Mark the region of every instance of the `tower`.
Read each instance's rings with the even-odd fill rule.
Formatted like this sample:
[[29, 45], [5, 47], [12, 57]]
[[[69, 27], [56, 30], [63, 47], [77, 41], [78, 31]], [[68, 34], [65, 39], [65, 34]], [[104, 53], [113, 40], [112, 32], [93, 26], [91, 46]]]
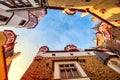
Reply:
[[41, 3], [36, 0], [35, 1], [33, 0], [34, 1], [28, 0], [23, 0], [25, 1], [21, 0], [3, 0], [1, 1], [0, 2], [0, 7], [1, 5], [0, 12], [0, 26], [14, 27], [19, 28], [29, 28], [27, 29], [35, 28], [38, 23], [47, 13], [46, 9], [43, 7], [39, 5], [37, 5]]
[[9, 69], [13, 59], [19, 55], [21, 53], [19, 52], [18, 52], [14, 54], [14, 48], [16, 37], [16, 36], [13, 31], [9, 30], [5, 30], [2, 32], [0, 32], [1, 41], [0, 42], [0, 62], [1, 60], [0, 64], [1, 68], [0, 66], [0, 74], [1, 80], [8, 80], [8, 75], [7, 77]]
[[[120, 15], [119, 9], [120, 11], [120, 1], [118, 0], [98, 0], [100, 1], [96, 0], [69, 0], [71, 1], [67, 0], [45, 0], [45, 4], [44, 4], [47, 8], [56, 9], [62, 10], [66, 13], [70, 15], [76, 14], [74, 13], [77, 11], [83, 12], [83, 14], [91, 14], [95, 17], [92, 18], [93, 22], [94, 20], [98, 20], [98, 19], [103, 21], [104, 22], [105, 22], [110, 25], [115, 27], [119, 27], [120, 25], [120, 17], [119, 13]], [[107, 4], [111, 4], [112, 5], [107, 5]]]
[[[12, 12], [16, 12], [20, 13], [20, 14], [24, 12], [24, 14], [28, 12], [25, 11], [32, 10], [37, 10], [36, 12], [41, 9], [53, 9], [64, 10], [62, 11], [69, 15], [73, 15], [74, 14], [78, 11], [83, 12], [82, 17], [88, 14], [92, 14], [94, 17], [93, 16], [92, 21], [97, 20], [103, 20], [101, 21], [105, 22], [110, 25], [115, 27], [119, 27], [120, 25], [120, 14], [119, 16], [120, 12], [119, 13], [120, 9], [120, 1], [118, 0], [98, 0], [100, 1], [96, 0], [69, 0], [71, 1], [67, 0], [58, 0], [60, 1], [56, 0], [31, 0], [33, 1], [29, 0], [2, 0], [1, 2], [0, 0], [0, 4], [1, 8], [0, 9], [3, 9], [4, 10], [11, 13]], [[24, 24], [26, 20], [26, 24], [28, 21], [28, 17], [27, 20], [22, 17], [23, 20], [21, 20], [22, 19], [18, 17], [19, 21], [16, 23], [18, 23], [17, 26], [20, 22], [20, 19], [21, 21], [23, 27]], [[6, 21], [7, 19], [6, 15], [3, 21]], [[111, 4], [112, 5], [107, 5], [107, 4]], [[0, 15], [2, 15], [1, 17], [3, 17], [3, 15], [1, 14]], [[34, 17], [36, 16], [31, 15]], [[29, 21], [32, 23], [34, 22]], [[27, 15], [26, 15], [26, 16], [30, 17]], [[37, 22], [36, 20], [35, 24]], [[1, 10], [0, 11], [1, 13]]]
[[[112, 69], [107, 66], [106, 66], [109, 61], [109, 59], [116, 58], [119, 60], [117, 55], [109, 54], [106, 52], [105, 52], [102, 54], [98, 53], [102, 51], [98, 50], [91, 49], [79, 50], [75, 45], [71, 44], [73, 45], [68, 45], [63, 49], [65, 50], [58, 50], [52, 51], [46, 46], [42, 46], [39, 50], [37, 54], [33, 60], [33, 61], [27, 70], [22, 77], [21, 80], [33, 80], [37, 79], [44, 80], [62, 80], [66, 79], [65, 80], [69, 79], [74, 80], [74, 79], [79, 80], [98, 80], [100, 79], [105, 80], [103, 79], [115, 80], [113, 79], [119, 80], [120, 78], [120, 73], [115, 71], [116, 70], [112, 68]], [[107, 63], [105, 64], [101, 63], [103, 62]], [[120, 67], [119, 68], [115, 68], [118, 70]], [[119, 65], [119, 63], [116, 64]], [[104, 56], [105, 55], [107, 56]], [[114, 64], [114, 61], [113, 62]]]
[[[109, 49], [115, 53], [119, 55], [120, 55], [119, 52], [120, 52], [119, 48], [120, 50], [120, 44], [119, 46], [120, 42], [119, 44], [120, 38], [119, 39], [120, 34], [119, 36], [120, 32], [119, 30], [120, 28], [114, 27], [111, 26], [106, 23], [102, 22], [101, 21], [98, 25], [93, 28], [93, 29], [97, 30], [96, 35], [97, 41], [96, 45], [97, 43], [97, 47], [100, 47]], [[111, 46], [112, 45], [114, 46]]]

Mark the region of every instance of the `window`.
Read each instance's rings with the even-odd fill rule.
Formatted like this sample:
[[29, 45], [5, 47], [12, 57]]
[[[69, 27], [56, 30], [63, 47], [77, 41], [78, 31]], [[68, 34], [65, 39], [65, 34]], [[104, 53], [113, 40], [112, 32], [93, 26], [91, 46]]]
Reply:
[[10, 8], [16, 8], [14, 5], [7, 1], [0, 1], [0, 3], [4, 5], [5, 6], [9, 7]]
[[86, 62], [85, 59], [79, 59], [80, 64], [81, 63], [85, 63]]
[[66, 62], [61, 61], [58, 61], [54, 62], [54, 80], [90, 80], [87, 76], [83, 69], [82, 68], [78, 63], [77, 61], [64, 61]]
[[91, 54], [89, 52], [86, 54]]
[[41, 79], [44, 80], [49, 80], [47, 79]]
[[91, 0], [83, 0], [81, 1], [89, 2]]
[[44, 3], [46, 3], [46, 0], [43, 0]]
[[91, 0], [86, 0], [84, 1], [89, 2]]
[[54, 54], [52, 54], [52, 56], [57, 56]]
[[0, 21], [6, 22], [8, 19], [8, 17], [0, 15]]
[[20, 25], [24, 25], [26, 21], [27, 20], [21, 20], [19, 24]]
[[62, 79], [68, 79], [81, 77], [82, 76], [78, 73], [77, 69], [74, 64], [62, 64], [58, 67], [60, 67], [60, 74]]
[[39, 3], [39, 0], [33, 0], [36, 2], [34, 3]]
[[73, 54], [74, 53], [70, 53], [71, 57]]

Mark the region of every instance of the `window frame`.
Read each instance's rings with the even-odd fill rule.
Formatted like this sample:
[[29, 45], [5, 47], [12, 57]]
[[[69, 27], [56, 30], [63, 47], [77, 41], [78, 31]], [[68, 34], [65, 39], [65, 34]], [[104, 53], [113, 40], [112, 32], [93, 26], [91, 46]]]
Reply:
[[2, 15], [0, 15], [0, 19], [1, 17], [0, 21], [3, 22], [5, 22], [10, 18]]
[[23, 26], [26, 22], [27, 21], [23, 19], [19, 22], [18, 26], [19, 25]]
[[75, 80], [73, 79], [78, 80], [85, 80], [83, 79], [88, 80], [90, 80], [87, 76], [83, 69], [82, 68], [77, 61], [58, 61], [54, 62], [54, 79], [61, 79], [61, 75], [60, 77], [61, 73], [60, 75], [60, 69], [59, 65], [65, 64], [63, 65], [68, 64], [74, 64], [74, 65], [77, 69], [79, 75], [81, 75], [81, 77], [76, 78], [64, 79], [61, 80], [65, 80]]
[[[81, 76], [81, 75], [78, 70], [76, 66], [74, 65], [76, 64], [59, 64], [60, 76], [60, 77], [64, 77], [61, 79], [67, 79], [80, 78]], [[61, 72], [64, 72], [65, 76], [62, 76]], [[77, 75], [78, 76], [75, 75], [76, 73]], [[68, 72], [69, 70], [69, 74]], [[74, 73], [74, 71], [75, 71], [75, 72]]]

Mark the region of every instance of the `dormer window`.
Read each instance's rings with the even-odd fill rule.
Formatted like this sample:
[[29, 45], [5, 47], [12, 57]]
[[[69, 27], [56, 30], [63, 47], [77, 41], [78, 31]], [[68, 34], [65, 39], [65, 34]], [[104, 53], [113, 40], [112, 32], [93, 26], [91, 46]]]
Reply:
[[17, 25], [24, 25], [26, 21], [27, 20], [21, 20], [19, 24]]
[[91, 0], [84, 0], [82, 1], [88, 2]]

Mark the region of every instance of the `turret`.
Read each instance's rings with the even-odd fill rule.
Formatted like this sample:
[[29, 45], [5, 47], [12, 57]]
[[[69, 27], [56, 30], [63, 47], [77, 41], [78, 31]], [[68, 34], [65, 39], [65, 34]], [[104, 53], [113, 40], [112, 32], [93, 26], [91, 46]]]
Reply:
[[44, 53], [50, 50], [49, 49], [47, 46], [41, 46], [39, 50], [39, 52], [43, 52]]
[[6, 58], [13, 55], [14, 53], [14, 44], [17, 36], [16, 36], [12, 30], [4, 30], [4, 32], [3, 32], [6, 37], [6, 41], [4, 45], [3, 45], [5, 53], [5, 56]]
[[79, 51], [79, 50], [75, 45], [71, 44], [72, 45], [68, 45], [63, 49], [66, 51]]

